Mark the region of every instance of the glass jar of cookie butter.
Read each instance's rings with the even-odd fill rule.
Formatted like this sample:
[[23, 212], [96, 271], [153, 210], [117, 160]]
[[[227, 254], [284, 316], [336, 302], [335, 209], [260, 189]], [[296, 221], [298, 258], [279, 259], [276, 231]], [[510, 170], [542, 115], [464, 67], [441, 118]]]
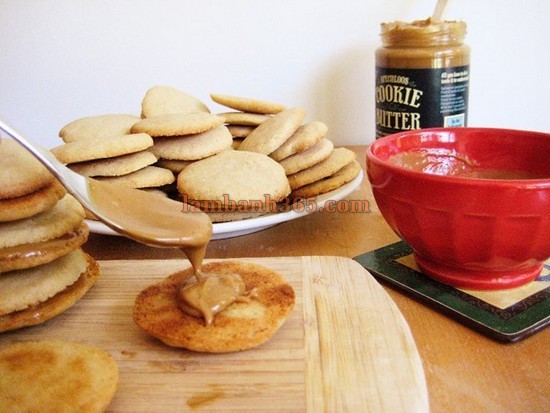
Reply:
[[458, 21], [434, 21], [427, 19], [406, 23], [402, 22], [382, 23], [381, 28], [382, 47], [376, 49], [376, 138], [403, 131], [434, 127], [458, 127], [467, 125], [468, 96], [470, 71], [470, 48], [463, 43], [466, 32], [466, 23]]

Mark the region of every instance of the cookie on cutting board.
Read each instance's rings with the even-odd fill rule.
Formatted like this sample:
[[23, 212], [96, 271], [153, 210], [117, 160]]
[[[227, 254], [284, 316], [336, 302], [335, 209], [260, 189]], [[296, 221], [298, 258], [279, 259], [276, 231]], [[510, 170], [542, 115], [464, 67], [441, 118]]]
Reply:
[[119, 375], [117, 364], [107, 352], [99, 348], [78, 343], [55, 340], [41, 340], [19, 342], [0, 348], [0, 405], [5, 412], [55, 412], [59, 413], [78, 412], [105, 412], [118, 389]]
[[176, 292], [180, 286], [193, 276], [192, 268], [173, 274], [166, 279], [143, 290], [136, 298], [133, 313], [134, 322], [144, 331], [171, 346], [180, 347], [199, 352], [221, 353], [245, 350], [261, 345], [270, 339], [287, 320], [294, 307], [295, 297], [293, 288], [287, 283], [282, 275], [266, 267], [253, 263], [241, 261], [221, 261], [209, 263], [203, 266], [203, 271], [218, 274], [239, 274], [245, 283], [247, 291], [256, 289], [257, 296], [245, 302], [235, 302], [215, 316], [212, 324], [207, 326], [202, 318], [197, 318], [187, 314], [180, 309], [176, 300]]

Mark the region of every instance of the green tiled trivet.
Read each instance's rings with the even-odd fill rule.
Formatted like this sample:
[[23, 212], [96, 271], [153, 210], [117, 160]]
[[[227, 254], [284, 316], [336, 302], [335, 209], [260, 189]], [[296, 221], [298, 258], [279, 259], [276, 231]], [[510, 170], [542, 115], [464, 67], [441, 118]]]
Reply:
[[546, 261], [541, 274], [536, 280], [523, 287], [500, 291], [479, 291], [459, 289], [443, 284], [422, 274], [417, 268], [412, 255], [412, 250], [406, 242], [402, 241], [355, 257], [357, 261], [379, 279], [406, 291], [425, 303], [496, 340], [510, 342], [518, 341], [546, 327], [550, 322], [550, 260]]

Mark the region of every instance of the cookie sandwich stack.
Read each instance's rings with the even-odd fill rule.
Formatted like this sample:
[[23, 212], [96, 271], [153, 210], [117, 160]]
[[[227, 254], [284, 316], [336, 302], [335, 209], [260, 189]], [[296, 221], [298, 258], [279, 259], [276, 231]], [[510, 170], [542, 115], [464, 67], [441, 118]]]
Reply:
[[92, 287], [99, 275], [99, 268], [96, 262], [80, 248], [88, 236], [88, 228], [84, 222], [85, 211], [76, 199], [69, 195], [53, 176], [15, 141], [8, 139], [0, 139], [0, 332], [41, 323], [59, 314], [71, 306]]

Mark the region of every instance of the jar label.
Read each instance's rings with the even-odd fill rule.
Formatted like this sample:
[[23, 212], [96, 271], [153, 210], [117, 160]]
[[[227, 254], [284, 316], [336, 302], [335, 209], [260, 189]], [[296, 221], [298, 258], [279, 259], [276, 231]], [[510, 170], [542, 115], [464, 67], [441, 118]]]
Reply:
[[467, 115], [469, 80], [469, 65], [464, 66], [430, 69], [400, 69], [376, 67], [376, 138], [403, 131], [434, 127], [454, 127], [467, 125]]

